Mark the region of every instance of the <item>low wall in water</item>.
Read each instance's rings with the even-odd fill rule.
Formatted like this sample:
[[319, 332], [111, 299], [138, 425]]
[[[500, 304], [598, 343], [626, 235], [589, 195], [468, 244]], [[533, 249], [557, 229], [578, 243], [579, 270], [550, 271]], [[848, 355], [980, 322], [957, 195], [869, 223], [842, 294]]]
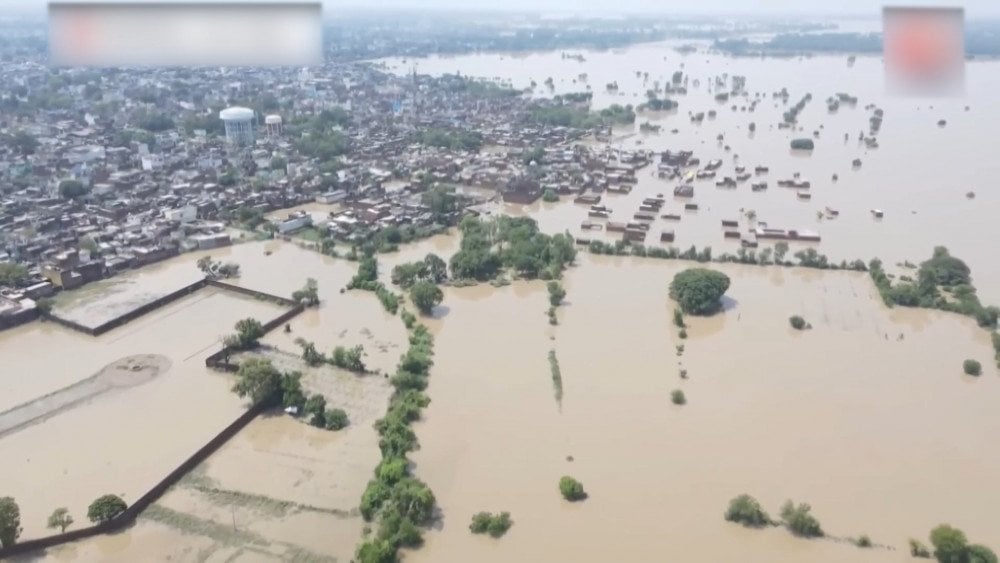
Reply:
[[258, 404], [250, 408], [216, 435], [127, 508], [125, 512], [110, 521], [84, 528], [81, 528], [50, 536], [24, 541], [8, 547], [0, 548], [0, 560], [7, 558], [53, 547], [78, 540], [123, 529], [133, 523], [140, 514], [186, 474], [207, 458], [266, 409]]

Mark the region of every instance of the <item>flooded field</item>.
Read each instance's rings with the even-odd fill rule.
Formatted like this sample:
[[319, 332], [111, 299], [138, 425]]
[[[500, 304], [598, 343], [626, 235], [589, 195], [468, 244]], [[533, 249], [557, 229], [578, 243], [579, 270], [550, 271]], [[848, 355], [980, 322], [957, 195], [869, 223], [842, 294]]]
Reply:
[[376, 434], [372, 425], [384, 412], [391, 388], [380, 376], [360, 377], [329, 368], [303, 368], [300, 361], [268, 354], [281, 369], [304, 369], [304, 385], [309, 391], [323, 393], [330, 406], [344, 408], [351, 418], [351, 425], [337, 433], [318, 429], [280, 413], [260, 417], [183, 480], [141, 516], [136, 526], [120, 533], [51, 550], [47, 555], [54, 561], [87, 560], [114, 561], [161, 560], [236, 561], [350, 561], [364, 524], [357, 510], [358, 499], [379, 457]]
[[[229, 379], [205, 368], [203, 359], [219, 348], [221, 336], [231, 331], [234, 323], [242, 317], [273, 318], [283, 310], [276, 305], [209, 288], [199, 291], [97, 338], [75, 333], [51, 323], [37, 322], [0, 333], [0, 354], [4, 359], [4, 375], [0, 380], [0, 412], [32, 415], [0, 436], [0, 457], [6, 460], [0, 476], [5, 492], [20, 501], [24, 539], [46, 535], [45, 520], [54, 508], [66, 506], [79, 524], [84, 526], [87, 504], [102, 494], [115, 493], [132, 502], [243, 411], [244, 403], [229, 391]], [[151, 355], [151, 359], [131, 361], [137, 355]]]
[[[714, 179], [696, 180], [693, 200], [673, 200], [672, 193], [678, 182], [654, 178], [655, 166], [638, 171], [638, 187], [628, 196], [606, 194], [602, 203], [612, 208], [612, 221], [630, 220], [641, 199], [663, 193], [669, 200], [662, 213], [682, 213], [680, 222], [656, 219], [649, 238], [658, 242], [661, 229], [674, 229], [678, 247], [711, 245], [716, 252], [735, 252], [739, 243], [723, 240], [720, 219], [739, 219], [744, 230], [748, 223], [741, 210], [754, 209], [757, 219], [771, 227], [814, 230], [823, 237], [816, 249], [835, 260], [878, 257], [887, 263], [926, 260], [935, 245], [945, 245], [969, 263], [984, 301], [1000, 303], [1000, 265], [986, 241], [1000, 233], [994, 210], [1000, 208], [1000, 193], [989, 188], [1000, 173], [1000, 163], [989, 155], [989, 141], [1000, 126], [1000, 112], [991, 101], [1000, 85], [1000, 62], [970, 61], [966, 69], [965, 97], [933, 100], [891, 97], [885, 93], [881, 58], [860, 56], [851, 67], [843, 55], [800, 58], [736, 58], [701, 52], [683, 56], [674, 50], [675, 43], [655, 43], [602, 52], [584, 51], [586, 63], [562, 59], [559, 52], [523, 54], [484, 54], [383, 61], [391, 71], [438, 74], [445, 72], [510, 80], [513, 86], [523, 88], [535, 79], [539, 95], [583, 91], [591, 85], [595, 108], [644, 102], [646, 89], [669, 81], [673, 72], [680, 69], [689, 77], [688, 94], [673, 97], [681, 106], [672, 112], [639, 112], [635, 125], [616, 128], [615, 147], [656, 150], [693, 150], [703, 165], [716, 157], [724, 162], [717, 176], [734, 175], [734, 166], [769, 166], [769, 173], [740, 184], [736, 189], [716, 188]], [[579, 235], [588, 208], [567, 202], [503, 207], [504, 211], [531, 213], [548, 232], [568, 230]], [[708, 85], [721, 74], [746, 76], [747, 97], [718, 103]], [[859, 132], [868, 132], [869, 103], [886, 112], [875, 150], [858, 141]], [[799, 131], [778, 128], [783, 112], [809, 92], [813, 98], [798, 116]], [[776, 186], [778, 179], [790, 179], [796, 172], [811, 183], [811, 201], [798, 201], [795, 190]], [[859, 98], [855, 106], [844, 104], [830, 114], [824, 100], [840, 91]], [[818, 131], [815, 150], [808, 154], [789, 150], [790, 139], [811, 136]], [[688, 113], [717, 111], [717, 117], [694, 124]], [[663, 126], [660, 133], [639, 133], [639, 124], [646, 121]], [[770, 96], [784, 87], [790, 92], [787, 106]], [[755, 112], [742, 111], [759, 91], [763, 97]], [[837, 219], [817, 219], [827, 206], [840, 212]], [[749, 182], [768, 181], [767, 191], [751, 192]], [[684, 201], [700, 204], [698, 212], [682, 212]], [[591, 238], [616, 237], [603, 232], [583, 231]], [[550, 93], [542, 82], [551, 75], [555, 88]], [[872, 219], [872, 208], [884, 210], [884, 219]], [[605, 84], [617, 81], [618, 93], [607, 92]], [[862, 159], [861, 168], [851, 166], [854, 158]], [[650, 73], [647, 82], [636, 71]], [[577, 76], [587, 72], [586, 84]]]
[[[428, 532], [426, 546], [407, 555], [407, 561], [616, 561], [625, 545], [634, 560], [760, 561], [906, 561], [908, 537], [924, 538], [933, 525], [949, 521], [987, 545], [1000, 543], [989, 516], [1000, 495], [985, 483], [1000, 469], [1000, 452], [990, 446], [1000, 426], [1000, 383], [992, 366], [987, 377], [971, 378], [961, 375], [961, 361], [968, 356], [992, 363], [986, 334], [968, 319], [941, 313], [883, 308], [866, 275], [773, 268], [722, 267], [732, 280], [726, 312], [710, 319], [688, 319], [690, 337], [678, 340], [667, 295], [669, 280], [687, 264], [623, 258], [585, 257], [567, 276], [568, 297], [556, 328], [545, 322], [546, 294], [541, 285], [448, 290], [445, 301], [449, 312], [436, 327], [438, 357], [428, 393], [434, 399], [416, 428], [423, 447], [413, 455], [418, 475], [433, 488], [444, 515], [439, 531]], [[723, 521], [727, 501], [740, 493], [754, 494], [773, 515], [786, 497], [811, 503], [826, 532], [837, 537], [867, 535], [896, 549], [861, 550], [845, 542], [796, 539], [781, 528], [756, 532]], [[515, 525], [502, 540], [493, 540], [468, 533], [470, 515], [482, 510], [511, 512]], [[580, 478], [591, 497], [576, 505], [561, 500], [556, 486], [560, 475]], [[555, 349], [564, 381], [562, 407], [556, 404], [546, 354]], [[790, 314], [802, 314], [815, 328], [799, 334], [787, 326]], [[684, 389], [688, 405], [671, 405], [670, 390]], [[686, 351], [678, 357], [674, 346], [683, 343]]]

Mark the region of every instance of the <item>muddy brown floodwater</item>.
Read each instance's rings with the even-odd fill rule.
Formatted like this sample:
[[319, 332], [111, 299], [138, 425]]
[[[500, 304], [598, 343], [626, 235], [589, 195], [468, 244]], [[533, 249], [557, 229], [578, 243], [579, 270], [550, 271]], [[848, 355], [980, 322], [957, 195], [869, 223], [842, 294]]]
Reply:
[[[1000, 383], [995, 372], [977, 379], [961, 375], [962, 359], [974, 356], [987, 365], [992, 354], [986, 334], [968, 319], [938, 312], [885, 309], [865, 274], [751, 267], [719, 267], [733, 279], [725, 312], [709, 319], [688, 319], [688, 340], [677, 339], [666, 288], [673, 274], [690, 264], [639, 259], [585, 256], [566, 276], [567, 304], [559, 310], [560, 326], [550, 328], [544, 316], [548, 298], [541, 284], [521, 284], [497, 290], [480, 287], [448, 290], [446, 317], [435, 325], [437, 358], [428, 392], [433, 400], [416, 429], [422, 448], [413, 455], [418, 475], [433, 488], [444, 515], [439, 530], [427, 534], [425, 547], [407, 554], [406, 561], [614, 561], [626, 552], [631, 560], [795, 562], [908, 561], [907, 537], [923, 538], [934, 525], [949, 521], [986, 545], [1000, 545], [990, 514], [1000, 498], [989, 477], [1000, 470], [1000, 450], [991, 446], [1000, 427]], [[722, 515], [730, 498], [751, 493], [774, 515], [787, 497], [811, 503], [826, 532], [834, 536], [868, 535], [894, 549], [864, 550], [831, 540], [798, 540], [782, 529], [755, 531], [725, 522]], [[469, 534], [470, 515], [481, 510], [511, 512], [515, 525], [502, 540]], [[566, 473], [581, 480], [591, 497], [582, 503], [568, 504], [559, 495], [556, 482]], [[546, 353], [554, 348], [562, 370], [563, 394], [561, 413], [555, 401]], [[814, 326], [807, 332], [793, 332], [787, 318], [800, 313]], [[671, 389], [684, 389], [689, 403], [679, 408], [669, 401]], [[682, 342], [686, 351], [677, 357], [674, 346]], [[678, 369], [688, 369], [688, 380], [679, 379]]]

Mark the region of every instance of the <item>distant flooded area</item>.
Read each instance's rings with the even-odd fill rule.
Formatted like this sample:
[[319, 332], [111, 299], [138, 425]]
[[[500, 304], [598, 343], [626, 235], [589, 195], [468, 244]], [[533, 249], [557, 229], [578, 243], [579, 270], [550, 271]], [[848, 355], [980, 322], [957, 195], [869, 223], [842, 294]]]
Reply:
[[[670, 41], [604, 51], [575, 50], [518, 54], [480, 54], [380, 60], [387, 70], [403, 74], [413, 71], [430, 74], [456, 73], [509, 83], [514, 88], [527, 88], [535, 81], [534, 96], [590, 91], [594, 109], [646, 102], [646, 90], [670, 83], [675, 70], [685, 74], [687, 94], [668, 94], [680, 107], [670, 111], [639, 111], [634, 125], [617, 126], [610, 147], [640, 150], [692, 150], [704, 165], [714, 158], [723, 161], [716, 178], [695, 179], [693, 199], [670, 198], [679, 181], [659, 179], [654, 165], [637, 173], [638, 185], [628, 194], [604, 193], [601, 203], [611, 209], [611, 220], [629, 221], [643, 198], [664, 194], [669, 200], [661, 213], [682, 215], [679, 221], [655, 220], [650, 231], [674, 230], [678, 247], [711, 245], [716, 252], [735, 252], [741, 242], [723, 239], [720, 220], [746, 221], [745, 211], [755, 210], [755, 220], [774, 228], [812, 230], [822, 235], [816, 249], [834, 261], [879, 258], [888, 264], [926, 259], [935, 245], [944, 245], [971, 265], [983, 301], [1000, 304], [1000, 265], [987, 241], [1000, 233], [994, 210], [1000, 208], [1000, 193], [990, 188], [1000, 174], [1000, 163], [990, 155], [991, 140], [1000, 126], [1000, 111], [992, 101], [1000, 85], [1000, 62], [971, 60], [966, 63], [965, 92], [962, 97], [926, 99], [895, 97], [885, 93], [883, 63], [880, 57], [860, 56], [850, 63], [846, 54], [780, 58], [733, 57], [707, 52], [703, 43], [695, 53], [683, 54], [674, 49], [686, 42]], [[580, 230], [589, 208], [564, 200], [556, 204], [537, 203], [525, 210], [548, 232], [569, 232], [609, 241], [619, 235]], [[712, 88], [715, 78], [744, 76], [747, 96], [717, 101], [715, 95], [729, 88]], [[714, 184], [725, 175], [735, 176], [734, 167], [768, 167], [768, 172], [728, 190]], [[875, 149], [858, 139], [860, 131], [868, 136], [871, 104], [885, 112]], [[779, 128], [783, 113], [807, 94], [813, 96], [798, 115], [796, 129]], [[775, 185], [797, 173], [810, 184], [808, 201], [797, 197], [798, 190]], [[814, 139], [814, 151], [790, 151], [790, 140], [801, 137]], [[858, 99], [830, 111], [826, 99], [842, 92]], [[750, 182], [768, 181], [768, 190], [752, 191]], [[644, 122], [662, 127], [658, 133], [640, 131]], [[561, 57], [563, 52], [582, 53], [584, 62]], [[771, 96], [786, 87], [789, 101]], [[707, 113], [705, 120], [693, 123], [691, 114]], [[698, 211], [684, 211], [685, 202], [698, 204]], [[520, 206], [506, 206], [503, 211], [521, 212]], [[875, 218], [872, 209], [883, 211], [883, 218]], [[552, 77], [552, 89], [543, 83]], [[614, 92], [605, 86], [616, 82]]]

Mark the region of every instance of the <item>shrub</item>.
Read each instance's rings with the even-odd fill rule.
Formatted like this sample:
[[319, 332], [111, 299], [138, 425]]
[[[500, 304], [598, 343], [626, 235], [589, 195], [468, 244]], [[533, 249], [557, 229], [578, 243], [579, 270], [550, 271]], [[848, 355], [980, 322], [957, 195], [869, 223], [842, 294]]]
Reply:
[[795, 315], [789, 318], [790, 325], [797, 330], [803, 330], [806, 326], [806, 321], [801, 316]]
[[923, 543], [918, 540], [911, 538], [909, 541], [909, 545], [911, 556], [919, 558], [930, 558], [931, 556], [930, 550]]
[[329, 430], [339, 430], [345, 428], [349, 423], [349, 422], [346, 412], [342, 409], [336, 408], [325, 411], [324, 417], [325, 421], [325, 428]]
[[772, 524], [772, 522], [769, 516], [763, 509], [757, 500], [749, 495], [743, 494], [732, 499], [725, 514], [725, 520], [732, 522], [737, 522], [749, 527], [761, 527]]
[[981, 365], [978, 361], [971, 359], [966, 359], [963, 363], [963, 367], [964, 373], [968, 375], [979, 376], [981, 373]]
[[861, 548], [870, 548], [873, 544], [869, 536], [865, 535], [862, 535], [854, 541], [855, 545]]
[[991, 549], [983, 545], [973, 544], [974, 545], [969, 545], [966, 551], [969, 563], [998, 563], [998, 557]]
[[569, 476], [563, 476], [559, 482], [559, 489], [562, 495], [566, 500], [573, 501], [578, 501], [587, 498], [587, 494], [584, 490], [582, 483]]
[[324, 396], [319, 394], [312, 394], [306, 401], [303, 413], [310, 416], [309, 423], [315, 427], [325, 427], [325, 413], [326, 401]]
[[718, 311], [721, 307], [720, 300], [730, 285], [729, 277], [720, 272], [703, 268], [692, 268], [681, 272], [676, 275], [670, 285], [670, 296], [679, 302], [683, 313], [698, 315], [709, 315]]
[[682, 405], [686, 404], [686, 397], [683, 391], [678, 389], [676, 389], [671, 392], [671, 401], [676, 405]]
[[685, 326], [682, 310], [675, 308], [673, 311], [673, 321], [675, 325], [680, 328], [685, 328], [686, 324]]
[[488, 512], [479, 512], [472, 517], [472, 521], [470, 525], [470, 530], [475, 534], [481, 534], [486, 533], [495, 538], [503, 536], [512, 524], [509, 512], [504, 512], [494, 515]]
[[543, 198], [542, 196], [543, 201], [548, 202], [555, 202], [559, 201], [559, 196], [554, 190], [550, 189], [546, 189], [543, 193]]
[[681, 339], [687, 339], [688, 335], [686, 329], [682, 328], [678, 333], [678, 337]]
[[801, 503], [797, 506], [789, 499], [783, 506], [781, 510], [781, 515], [790, 530], [796, 535], [804, 537], [822, 537], [824, 533], [821, 528], [820, 524], [816, 518], [810, 514], [811, 506], [806, 503]]

